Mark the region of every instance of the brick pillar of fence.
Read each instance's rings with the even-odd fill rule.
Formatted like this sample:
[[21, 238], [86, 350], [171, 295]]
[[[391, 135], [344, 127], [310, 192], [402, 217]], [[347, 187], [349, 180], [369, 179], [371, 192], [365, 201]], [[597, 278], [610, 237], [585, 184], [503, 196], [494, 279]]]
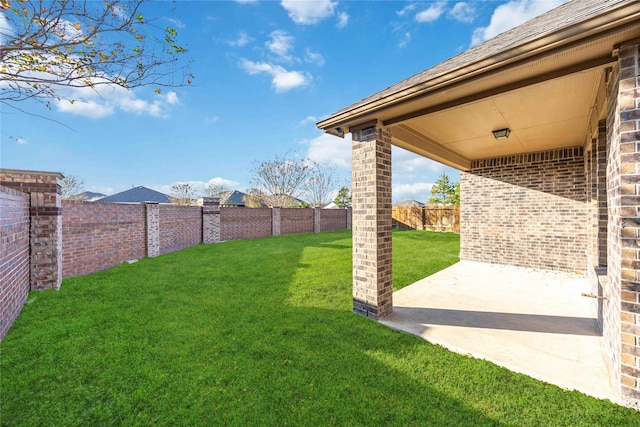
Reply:
[[64, 176], [57, 172], [49, 172], [6, 169], [0, 169], [0, 184], [5, 186], [30, 195], [30, 290], [59, 289], [62, 281], [62, 227], [61, 190], [60, 181]]
[[322, 231], [321, 228], [321, 208], [315, 206], [314, 211], [314, 228], [313, 226], [314, 233], [318, 233]]
[[160, 252], [160, 229], [159, 206], [158, 202], [143, 202], [146, 208], [146, 222], [147, 244], [147, 257], [152, 258], [159, 256]]
[[350, 207], [346, 209], [346, 229], [351, 230], [352, 228], [352, 208]]
[[220, 198], [203, 197], [203, 202], [202, 217], [203, 231], [203, 243], [207, 244], [218, 243], [221, 241], [220, 218]]
[[280, 236], [281, 234], [281, 209], [278, 207], [273, 207], [272, 210], [272, 235], [275, 236]]

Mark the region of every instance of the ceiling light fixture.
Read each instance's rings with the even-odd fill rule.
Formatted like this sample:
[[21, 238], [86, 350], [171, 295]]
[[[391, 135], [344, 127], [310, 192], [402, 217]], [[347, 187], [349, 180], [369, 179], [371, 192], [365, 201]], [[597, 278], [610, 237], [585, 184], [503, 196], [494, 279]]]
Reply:
[[492, 132], [495, 139], [500, 140], [504, 139], [508, 139], [511, 132], [509, 128], [505, 128], [503, 129], [493, 130]]

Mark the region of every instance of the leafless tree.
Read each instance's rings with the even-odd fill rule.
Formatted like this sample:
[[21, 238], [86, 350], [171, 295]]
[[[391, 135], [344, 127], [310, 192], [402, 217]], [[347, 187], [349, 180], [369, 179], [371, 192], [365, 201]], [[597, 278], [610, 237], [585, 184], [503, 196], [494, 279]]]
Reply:
[[62, 199], [71, 200], [84, 200], [84, 195], [82, 194], [85, 190], [84, 189], [85, 184], [83, 179], [78, 177], [74, 175], [65, 175], [61, 182], [62, 195]]
[[264, 193], [263, 193], [257, 189], [253, 188], [248, 190], [246, 195], [242, 197], [246, 207], [251, 208], [259, 208], [265, 205], [264, 201], [265, 197]]
[[90, 88], [95, 90], [100, 86], [109, 86], [129, 89], [146, 85], [155, 85], [158, 93], [161, 86], [177, 86], [189, 84], [193, 76], [188, 71], [189, 62], [182, 64], [179, 59], [187, 50], [177, 43], [177, 31], [169, 26], [160, 27], [159, 22], [149, 18], [143, 14], [145, 0], [112, 0], [108, 1], [68, 0], [0, 0], [0, 103], [20, 109], [15, 103], [29, 99], [37, 99], [46, 102], [48, 107], [51, 100], [66, 100], [72, 103], [76, 101], [75, 95], [80, 88]]
[[194, 204], [194, 200], [197, 194], [196, 190], [191, 183], [176, 183], [171, 186], [171, 196], [173, 203], [181, 205], [190, 205]]
[[204, 190], [206, 197], [215, 197], [220, 199], [220, 205], [225, 205], [232, 193], [232, 191], [228, 189], [224, 186], [220, 184], [209, 183], [204, 185]]
[[309, 170], [309, 174], [305, 186], [305, 196], [308, 202], [311, 207], [322, 207], [326, 205], [330, 202], [335, 191], [335, 169], [332, 168], [326, 165], [322, 165], [315, 162], [311, 162], [311, 166]]
[[274, 207], [292, 206], [292, 201], [301, 196], [304, 191], [310, 172], [310, 163], [307, 159], [298, 160], [292, 159], [285, 155], [281, 157], [277, 154], [274, 159], [254, 163], [251, 170], [253, 177], [251, 182], [254, 187], [265, 195], [265, 201], [269, 206]]

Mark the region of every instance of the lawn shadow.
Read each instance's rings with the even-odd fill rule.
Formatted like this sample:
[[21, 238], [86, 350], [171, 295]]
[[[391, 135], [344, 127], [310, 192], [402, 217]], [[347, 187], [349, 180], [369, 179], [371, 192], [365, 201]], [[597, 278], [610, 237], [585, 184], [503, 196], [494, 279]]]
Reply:
[[64, 282], [61, 292], [44, 294], [26, 308], [3, 342], [2, 373], [3, 419], [17, 425], [93, 425], [97, 424], [224, 425], [510, 425], [518, 420], [519, 405], [552, 406], [570, 405], [571, 396], [491, 364], [461, 356], [351, 313], [351, 256], [344, 256], [350, 242], [350, 233], [330, 232], [200, 246]]

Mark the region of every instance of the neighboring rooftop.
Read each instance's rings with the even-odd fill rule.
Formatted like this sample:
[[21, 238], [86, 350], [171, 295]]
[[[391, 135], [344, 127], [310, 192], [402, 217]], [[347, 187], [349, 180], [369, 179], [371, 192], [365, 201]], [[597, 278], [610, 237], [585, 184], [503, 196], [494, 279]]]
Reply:
[[412, 199], [410, 200], [406, 200], [395, 204], [394, 206], [403, 207], [423, 207], [424, 203]]
[[170, 197], [163, 193], [142, 186], [138, 186], [122, 192], [97, 200], [97, 202], [112, 203], [132, 203], [153, 202], [169, 204], [172, 203]]
[[224, 206], [231, 206], [242, 207], [246, 205], [244, 198], [247, 194], [243, 192], [236, 190], [231, 191], [226, 191], [222, 192], [214, 197], [218, 197], [225, 202], [220, 204]]

